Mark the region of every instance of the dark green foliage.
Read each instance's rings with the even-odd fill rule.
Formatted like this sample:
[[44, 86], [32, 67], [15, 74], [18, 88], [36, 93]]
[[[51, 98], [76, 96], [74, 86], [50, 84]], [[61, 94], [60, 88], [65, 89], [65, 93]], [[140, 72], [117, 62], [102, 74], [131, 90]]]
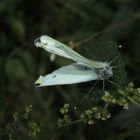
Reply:
[[[0, 136], [2, 140], [20, 140], [28, 139], [37, 140], [52, 139], [83, 140], [87, 139], [92, 140], [116, 139], [139, 140], [140, 126], [139, 111], [140, 99], [139, 95], [140, 79], [140, 5], [139, 0], [87, 0], [43, 0], [39, 1], [15, 0], [0, 0], [0, 56]], [[98, 82], [94, 88], [92, 88], [96, 81], [72, 85], [47, 87], [41, 88], [35, 88], [34, 83], [40, 74], [44, 75], [61, 66], [71, 63], [71, 61], [57, 56], [53, 62], [50, 61], [50, 54], [43, 50], [34, 46], [33, 41], [42, 34], [46, 34], [68, 45], [87, 58], [102, 61], [109, 61], [114, 60], [111, 65], [114, 66], [113, 75], [109, 80], [117, 84], [117, 86], [105, 80], [105, 93], [103, 90], [102, 81]], [[32, 111], [32, 105], [34, 108]], [[135, 84], [130, 83], [131, 81]]]
[[22, 139], [24, 139], [24, 135], [28, 135], [28, 136], [30, 140], [33, 136], [34, 137], [40, 133], [40, 129], [39, 124], [37, 121], [33, 120], [33, 116], [32, 111], [33, 113], [33, 109], [32, 105], [29, 105], [28, 107], [27, 105], [24, 112], [20, 112], [20, 113], [18, 112], [14, 113], [13, 118], [13, 122], [7, 124], [5, 128], [6, 128], [6, 135], [9, 140]]

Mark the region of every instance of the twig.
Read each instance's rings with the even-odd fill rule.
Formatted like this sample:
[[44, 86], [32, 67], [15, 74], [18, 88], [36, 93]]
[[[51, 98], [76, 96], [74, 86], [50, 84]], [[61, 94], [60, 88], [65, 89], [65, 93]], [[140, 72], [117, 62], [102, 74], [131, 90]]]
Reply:
[[114, 136], [106, 140], [121, 140], [128, 137], [138, 133], [140, 133], [140, 128], [139, 128], [132, 130], [118, 135], [116, 136]]
[[134, 100], [134, 99], [129, 96], [127, 97], [133, 104], [138, 105], [136, 106], [140, 108], [140, 104]]
[[[79, 41], [75, 43], [73, 43], [73, 45], [74, 47], [82, 45], [82, 44], [87, 42], [103, 34], [104, 33], [106, 33], [112, 30], [117, 28], [117, 27], [125, 25], [127, 23], [133, 19], [129, 18], [127, 20], [126, 18], [123, 22], [112, 25], [111, 25], [108, 27], [98, 32], [92, 34], [86, 38], [81, 40], [82, 41]], [[134, 14], [133, 18], [136, 20], [140, 19], [140, 11], [136, 12], [136, 14]]]

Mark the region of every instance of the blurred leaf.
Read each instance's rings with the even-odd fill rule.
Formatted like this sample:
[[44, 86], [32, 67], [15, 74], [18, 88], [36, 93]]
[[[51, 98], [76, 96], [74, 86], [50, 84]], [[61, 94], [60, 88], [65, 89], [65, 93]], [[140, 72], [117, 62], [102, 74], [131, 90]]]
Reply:
[[4, 118], [5, 104], [5, 58], [3, 57], [4, 58], [0, 58], [0, 69], [1, 67], [0, 72], [1, 76], [0, 77], [0, 140], [2, 138], [3, 132], [3, 122]]
[[25, 79], [27, 77], [27, 73], [26, 73], [25, 69], [22, 64], [21, 61], [13, 58], [7, 60], [6, 69], [7, 78], [11, 80], [12, 81], [17, 81]]
[[126, 110], [122, 111], [117, 115], [116, 115], [110, 124], [109, 127], [116, 128], [118, 128], [122, 130], [130, 130], [134, 128], [138, 128], [136, 127], [140, 126], [140, 119], [139, 117], [140, 113], [140, 109], [133, 105], [131, 105], [129, 110]]
[[114, 17], [114, 18], [111, 25], [107, 28], [105, 35], [104, 33], [104, 38], [108, 39], [117, 40], [125, 37], [130, 33], [132, 32], [134, 25], [134, 12], [133, 7], [129, 6], [131, 5], [128, 5], [121, 7], [118, 11]]
[[12, 19], [11, 23], [10, 21], [11, 25], [11, 31], [13, 35], [14, 36], [16, 36], [14, 37], [18, 39], [16, 40], [23, 40], [25, 35], [25, 27], [23, 21], [19, 19]]
[[140, 30], [136, 35], [136, 37], [134, 41], [134, 53], [133, 58], [138, 62], [140, 62]]

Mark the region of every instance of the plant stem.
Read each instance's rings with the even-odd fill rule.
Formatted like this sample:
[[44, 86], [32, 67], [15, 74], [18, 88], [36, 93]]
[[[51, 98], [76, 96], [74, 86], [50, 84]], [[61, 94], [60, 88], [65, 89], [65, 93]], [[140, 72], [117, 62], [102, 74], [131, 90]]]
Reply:
[[105, 110], [109, 105], [109, 103], [107, 103], [104, 107]]
[[140, 108], [140, 104], [133, 99], [132, 97], [128, 96], [127, 98], [128, 98], [133, 104], [138, 105], [136, 106]]
[[[73, 46], [75, 47], [80, 46], [80, 45], [89, 41], [103, 34], [103, 33], [107, 33], [108, 32], [116, 29], [120, 26], [126, 25], [125, 24], [130, 22], [131, 20], [129, 17], [127, 18], [123, 21], [119, 23], [111, 25], [108, 27], [107, 27], [104, 29], [98, 32], [94, 33], [87, 37], [81, 40], [82, 41], [75, 42]], [[140, 19], [140, 10], [136, 12], [133, 17], [135, 19], [133, 20], [137, 20]]]
[[116, 136], [114, 136], [106, 140], [121, 140], [130, 136], [133, 136], [135, 134], [140, 133], [140, 128], [139, 128], [129, 131], [126, 132], [118, 135]]

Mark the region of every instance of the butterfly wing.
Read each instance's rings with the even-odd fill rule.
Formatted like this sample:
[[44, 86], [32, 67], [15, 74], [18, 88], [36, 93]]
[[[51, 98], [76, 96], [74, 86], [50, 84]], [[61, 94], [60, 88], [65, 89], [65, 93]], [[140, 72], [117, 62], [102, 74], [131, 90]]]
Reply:
[[64, 57], [68, 58], [74, 61], [79, 62], [92, 67], [96, 68], [100, 68], [105, 67], [103, 66], [107, 64], [104, 62], [96, 61], [92, 61], [84, 57], [73, 50], [69, 47], [62, 43], [46, 35], [44, 35], [40, 37], [35, 40], [34, 43], [37, 47], [39, 47], [43, 48], [47, 51], [54, 54]]
[[86, 82], [88, 81], [95, 80], [99, 79], [99, 76], [94, 68], [90, 67], [89, 66], [77, 63], [75, 63], [70, 65], [64, 66], [62, 67], [45, 76], [40, 76], [38, 80], [35, 82], [35, 86], [40, 87], [44, 86], [61, 85], [71, 84], [78, 83]]

